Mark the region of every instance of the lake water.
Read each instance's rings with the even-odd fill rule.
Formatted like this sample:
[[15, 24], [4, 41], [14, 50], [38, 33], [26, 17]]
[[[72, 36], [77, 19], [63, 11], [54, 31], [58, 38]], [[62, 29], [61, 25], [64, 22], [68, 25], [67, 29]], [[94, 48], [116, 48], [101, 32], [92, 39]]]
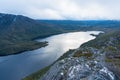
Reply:
[[0, 80], [19, 80], [24, 77], [44, 67], [52, 63], [53, 62], [67, 51], [70, 49], [74, 49], [79, 47], [82, 44], [86, 42], [95, 38], [95, 36], [91, 36], [90, 34], [96, 34], [96, 35], [100, 33], [100, 31], [88, 31], [86, 32], [75, 32], [67, 33], [56, 35], [46, 38], [37, 40], [38, 41], [48, 41], [49, 43], [49, 45], [45, 47], [31, 51], [24, 52], [21, 54], [13, 55], [2, 57], [0, 57]]

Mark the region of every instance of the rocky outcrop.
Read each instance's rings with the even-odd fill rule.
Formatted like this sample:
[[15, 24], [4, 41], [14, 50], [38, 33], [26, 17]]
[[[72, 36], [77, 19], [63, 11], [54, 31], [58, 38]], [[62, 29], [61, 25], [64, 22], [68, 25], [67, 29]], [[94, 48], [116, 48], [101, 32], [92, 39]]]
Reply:
[[[99, 36], [94, 40], [87, 43], [82, 46], [74, 51], [72, 54], [68, 54], [71, 56], [68, 56], [65, 58], [56, 62], [46, 73], [44, 76], [42, 76], [40, 80], [118, 80], [120, 79], [119, 76], [120, 66], [119, 61], [120, 59], [118, 55], [120, 55], [120, 49], [119, 51], [120, 44], [119, 46], [120, 40], [119, 42], [120, 37], [119, 34], [119, 30], [118, 32], [114, 32], [111, 34], [112, 33], [103, 34]], [[103, 38], [104, 37], [106, 38]], [[96, 41], [97, 40], [99, 41]], [[96, 45], [97, 44], [99, 45]], [[95, 45], [97, 46], [94, 46]]]

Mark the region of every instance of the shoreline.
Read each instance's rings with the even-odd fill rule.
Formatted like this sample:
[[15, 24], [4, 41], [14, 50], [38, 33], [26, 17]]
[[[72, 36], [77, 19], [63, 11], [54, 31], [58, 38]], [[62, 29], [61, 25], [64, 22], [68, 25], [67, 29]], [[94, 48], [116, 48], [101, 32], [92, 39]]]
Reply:
[[[2, 57], [12, 55], [20, 54], [27, 51], [30, 51], [44, 47], [48, 45], [48, 42], [39, 42], [36, 40], [41, 39], [53, 36], [66, 33], [77, 32], [88, 32], [91, 30], [85, 31], [80, 30], [76, 30], [74, 31], [68, 31], [55, 34], [46, 35], [46, 36], [34, 38], [30, 41], [25, 41], [15, 44], [15, 46], [13, 45], [9, 47], [2, 50], [0, 50], [1, 54], [0, 52], [0, 57]], [[90, 35], [91, 35], [91, 34], [90, 33]], [[93, 36], [93, 35], [92, 34], [92, 36]], [[96, 36], [95, 35], [95, 37], [96, 37]], [[16, 45], [17, 45], [17, 46], [16, 47]], [[15, 49], [15, 50], [14, 51], [14, 49]]]
[[[30, 43], [28, 43], [23, 47], [21, 48], [20, 46], [21, 49], [16, 50], [12, 52], [8, 51], [10, 53], [5, 52], [4, 54], [0, 54], [0, 57], [4, 57], [7, 56], [20, 54], [27, 51], [31, 51], [37, 49], [48, 46], [48, 42], [44, 41], [46, 42], [36, 42], [32, 41], [31, 45]], [[19, 48], [19, 47], [18, 46], [18, 48]]]
[[[73, 54], [73, 52], [77, 50], [77, 48], [76, 49], [69, 49], [68, 51], [64, 53], [62, 56], [59, 57], [57, 60], [54, 61], [53, 63], [47, 66], [46, 66], [43, 68], [37, 71], [32, 73], [33, 73], [25, 77], [22, 80], [36, 80], [36, 76], [37, 78], [39, 77], [40, 78], [51, 68], [52, 65], [54, 65], [56, 62], [65, 58], [68, 57], [70, 54]], [[94, 35], [92, 35], [90, 34], [92, 36], [96, 37], [97, 38], [98, 36], [101, 35], [102, 31], [101, 30], [99, 34], [94, 34]], [[86, 42], [81, 45], [84, 45], [85, 43], [88, 43], [90, 41]], [[89, 31], [81, 31], [81, 32], [89, 32]], [[93, 36], [96, 35], [96, 36]], [[94, 39], [93, 39], [94, 40]], [[91, 41], [91, 40], [90, 40]], [[81, 47], [81, 46], [80, 47]], [[79, 47], [78, 48], [79, 48]]]

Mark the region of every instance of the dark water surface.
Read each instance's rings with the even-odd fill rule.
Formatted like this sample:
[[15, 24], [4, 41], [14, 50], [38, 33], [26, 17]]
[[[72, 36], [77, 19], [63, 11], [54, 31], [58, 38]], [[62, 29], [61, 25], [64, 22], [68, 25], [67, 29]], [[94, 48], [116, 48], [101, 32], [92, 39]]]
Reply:
[[46, 38], [37, 40], [38, 41], [48, 41], [49, 43], [49, 45], [45, 47], [31, 51], [28, 51], [21, 54], [13, 55], [2, 57], [0, 57], [0, 80], [19, 80], [24, 77], [44, 67], [50, 64], [56, 60], [58, 58], [64, 53], [70, 49], [74, 49], [79, 47], [82, 44], [86, 42], [95, 38], [96, 37], [89, 35], [92, 34], [98, 34], [101, 32], [99, 31], [88, 31], [86, 32], [77, 32], [67, 33], [56, 35]]

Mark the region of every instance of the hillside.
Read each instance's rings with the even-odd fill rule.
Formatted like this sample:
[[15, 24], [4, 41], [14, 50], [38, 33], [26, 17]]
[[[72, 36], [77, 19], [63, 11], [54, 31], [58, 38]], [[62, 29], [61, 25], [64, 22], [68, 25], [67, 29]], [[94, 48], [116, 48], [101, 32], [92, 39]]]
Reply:
[[102, 34], [99, 36], [94, 40], [88, 42], [84, 44], [79, 48], [77, 49], [71, 54], [65, 58], [59, 61], [57, 61], [41, 79], [42, 80], [47, 80], [45, 79], [52, 80], [50, 79], [55, 80], [89, 80], [120, 80], [120, 62], [119, 64], [120, 58], [120, 30], [119, 30], [108, 33]]
[[21, 15], [17, 15], [5, 14], [0, 14], [0, 56], [2, 56], [10, 54], [15, 54], [23, 51], [35, 49], [40, 47], [48, 45], [45, 43], [47, 42], [42, 43], [38, 43], [38, 42], [32, 40], [39, 37], [40, 38], [48, 36], [55, 34], [61, 33], [62, 31], [61, 29], [57, 28], [55, 28], [55, 25], [43, 23], [39, 23], [35, 20], [29, 18]]
[[120, 57], [120, 31], [115, 31], [107, 33], [106, 33], [99, 36], [94, 40], [88, 42], [84, 44], [79, 48], [77, 49], [72, 53], [70, 57], [67, 56], [67, 57], [55, 63], [49, 70], [41, 79], [42, 80], [47, 80], [45, 79], [52, 80], [80, 80], [78, 79], [85, 80], [120, 80], [120, 76], [119, 78], [120, 72], [120, 63], [119, 65]]
[[117, 29], [118, 28], [119, 29], [120, 28], [119, 24], [120, 26], [120, 21], [114, 20], [82, 20], [84, 21], [80, 20], [82, 21], [76, 20], [77, 21], [73, 20], [37, 20], [38, 22], [42, 22], [50, 24], [60, 25], [55, 27], [60, 28], [61, 28], [65, 30], [69, 31], [73, 30], [71, 31], [77, 31], [75, 30], [79, 31], [77, 30], [82, 31], [86, 31], [91, 30], [89, 31], [94, 30], [109, 31], [110, 30]]
[[23, 79], [24, 80], [47, 80], [45, 79], [50, 80], [120, 80], [120, 63], [119, 65], [120, 57], [120, 30], [111, 31], [113, 32], [109, 32], [102, 34], [101, 34], [95, 39], [88, 42], [84, 44], [80, 47], [78, 49], [72, 50], [69, 51], [59, 58], [56, 62], [49, 66]]
[[0, 56], [10, 55], [11, 54], [16, 54], [25, 51], [27, 51], [35, 49], [46, 46], [47, 44], [47, 42], [37, 42], [33, 39], [42, 38], [53, 35], [66, 32], [78, 31], [99, 30], [107, 32], [111, 32], [110, 31], [115, 29], [119, 29], [120, 21], [112, 21], [108, 20], [98, 21], [78, 21], [60, 20], [36, 20], [20, 15], [4, 14], [0, 13]]

